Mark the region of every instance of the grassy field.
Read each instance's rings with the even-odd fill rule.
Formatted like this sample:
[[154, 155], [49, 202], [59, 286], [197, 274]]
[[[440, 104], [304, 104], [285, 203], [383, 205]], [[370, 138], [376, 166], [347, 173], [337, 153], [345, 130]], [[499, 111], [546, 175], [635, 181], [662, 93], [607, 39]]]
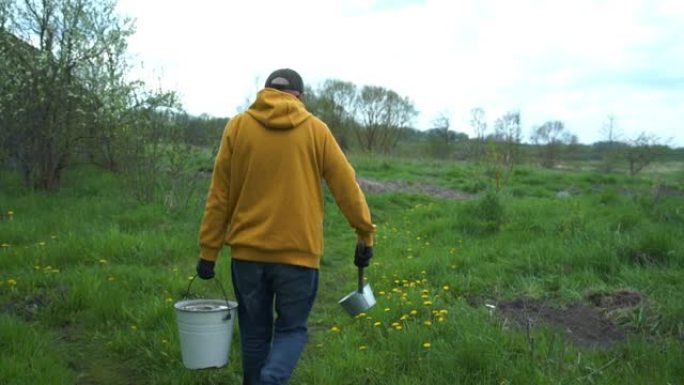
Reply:
[[[350, 157], [360, 177], [392, 187], [367, 196], [378, 228], [375, 257], [366, 274], [379, 302], [368, 313], [352, 319], [336, 302], [355, 287], [355, 269], [352, 263], [354, 235], [328, 195], [326, 203], [326, 253], [322, 262], [320, 290], [310, 321], [311, 339], [290, 383], [307, 384], [684, 384], [684, 166], [676, 163], [656, 165], [635, 178], [619, 173], [602, 175], [582, 166], [558, 172], [524, 165], [504, 174], [499, 192], [494, 192], [495, 180], [487, 167], [461, 163], [362, 156]], [[173, 303], [182, 299], [198, 255], [197, 236], [208, 175], [185, 209], [168, 210], [163, 201], [143, 204], [129, 198], [118, 176], [85, 167], [66, 175], [65, 188], [52, 194], [23, 191], [11, 175], [4, 175], [0, 183], [0, 384], [241, 384], [239, 334], [235, 331], [229, 366], [219, 369], [191, 371], [182, 367]], [[230, 289], [229, 252], [223, 251], [217, 266], [218, 279]], [[199, 295], [216, 298], [220, 293], [211, 281], [193, 284]], [[464, 192], [454, 200], [430, 195], [435, 190]]]

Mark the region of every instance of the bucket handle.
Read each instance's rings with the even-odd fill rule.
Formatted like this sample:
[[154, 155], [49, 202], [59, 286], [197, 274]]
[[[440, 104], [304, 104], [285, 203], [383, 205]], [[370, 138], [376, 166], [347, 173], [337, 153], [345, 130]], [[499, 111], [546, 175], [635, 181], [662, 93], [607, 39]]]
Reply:
[[[188, 286], [184, 295], [184, 298], [187, 299], [189, 294], [190, 290], [192, 284], [198, 276], [198, 274], [195, 274], [190, 280]], [[221, 290], [225, 300], [228, 305], [229, 301], [224, 288], [219, 279], [215, 279], [215, 281]], [[224, 321], [232, 319], [231, 318], [231, 313], [230, 308], [226, 315], [223, 319]]]

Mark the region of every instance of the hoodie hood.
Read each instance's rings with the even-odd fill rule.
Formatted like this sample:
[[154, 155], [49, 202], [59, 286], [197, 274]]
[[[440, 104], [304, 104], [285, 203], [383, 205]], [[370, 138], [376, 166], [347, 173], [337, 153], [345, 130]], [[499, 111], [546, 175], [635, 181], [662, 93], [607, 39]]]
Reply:
[[312, 115], [307, 111], [301, 100], [291, 94], [271, 88], [265, 88], [258, 92], [255, 102], [250, 106], [246, 112], [264, 126], [273, 129], [290, 129], [298, 126]]

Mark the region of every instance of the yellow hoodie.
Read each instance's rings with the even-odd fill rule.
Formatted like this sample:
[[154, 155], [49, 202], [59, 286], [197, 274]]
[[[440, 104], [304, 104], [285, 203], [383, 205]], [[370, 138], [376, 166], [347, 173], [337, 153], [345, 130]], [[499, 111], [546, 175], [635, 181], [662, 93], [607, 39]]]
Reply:
[[257, 94], [257, 98], [247, 111], [232, 118], [225, 128], [215, 162], [211, 184], [200, 229], [199, 239], [202, 259], [214, 262], [223, 243], [230, 245], [232, 258], [241, 260], [290, 264], [318, 269], [323, 249], [323, 203], [322, 182], [324, 178], [342, 213], [356, 231], [359, 240], [372, 247], [375, 227], [372, 223], [366, 200], [355, 178], [355, 173], [326, 125], [306, 110], [304, 104], [293, 95], [266, 87]]

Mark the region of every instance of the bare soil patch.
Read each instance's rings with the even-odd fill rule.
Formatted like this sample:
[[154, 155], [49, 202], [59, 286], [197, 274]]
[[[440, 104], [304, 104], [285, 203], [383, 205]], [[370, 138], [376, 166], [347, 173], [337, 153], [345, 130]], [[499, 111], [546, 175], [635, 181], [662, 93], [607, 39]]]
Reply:
[[463, 200], [474, 199], [475, 195], [461, 191], [453, 190], [438, 186], [422, 184], [410, 184], [405, 181], [379, 181], [363, 178], [358, 178], [358, 182], [362, 190], [366, 193], [404, 192], [422, 194], [440, 198], [458, 200]]
[[589, 295], [586, 302], [569, 304], [564, 306], [553, 306], [541, 300], [528, 298], [520, 298], [508, 301], [502, 301], [495, 305], [497, 314], [505, 320], [520, 328], [532, 328], [542, 326], [548, 326], [556, 328], [577, 346], [588, 348], [605, 348], [610, 347], [624, 340], [627, 336], [628, 331], [613, 321], [611, 315], [617, 311], [628, 311], [642, 304], [644, 298], [640, 293], [629, 291], [619, 291], [612, 293], [600, 293]]

